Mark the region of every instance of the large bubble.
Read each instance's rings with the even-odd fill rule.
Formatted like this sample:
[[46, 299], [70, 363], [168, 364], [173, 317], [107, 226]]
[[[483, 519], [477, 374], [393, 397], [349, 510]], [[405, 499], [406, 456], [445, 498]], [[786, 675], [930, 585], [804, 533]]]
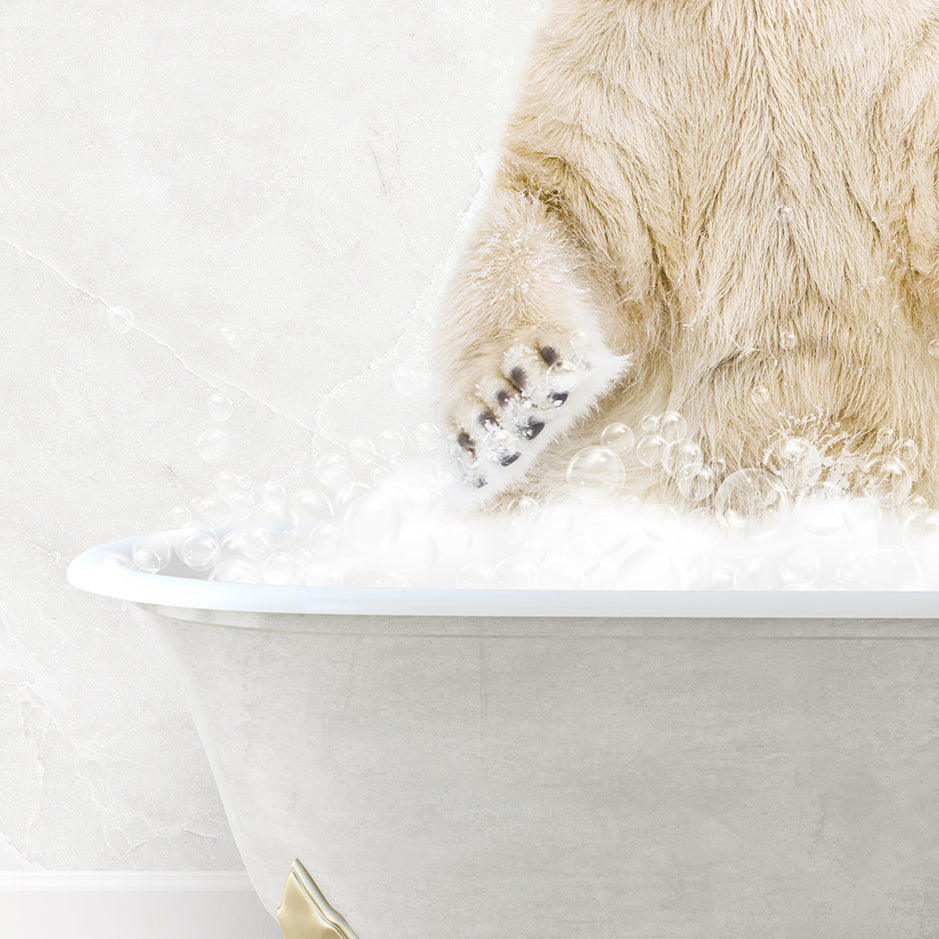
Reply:
[[714, 505], [719, 521], [726, 530], [735, 535], [767, 535], [776, 530], [782, 523], [790, 502], [787, 490], [776, 476], [765, 470], [751, 467], [738, 470], [727, 477], [720, 485], [715, 496]]
[[567, 481], [569, 490], [576, 499], [586, 502], [602, 502], [609, 501], [621, 491], [625, 481], [625, 472], [623, 464], [618, 455], [609, 448], [593, 446], [580, 450], [570, 461], [567, 471]]
[[823, 468], [821, 455], [814, 445], [802, 438], [783, 436], [772, 442], [764, 455], [763, 464], [765, 468], [778, 477], [784, 487], [793, 495], [798, 495], [809, 491], [819, 479]]

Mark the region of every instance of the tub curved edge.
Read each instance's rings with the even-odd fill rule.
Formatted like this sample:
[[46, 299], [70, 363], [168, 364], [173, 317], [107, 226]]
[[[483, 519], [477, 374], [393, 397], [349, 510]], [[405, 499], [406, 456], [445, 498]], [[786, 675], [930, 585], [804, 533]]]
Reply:
[[264, 613], [294, 613], [399, 616], [470, 617], [574, 617], [772, 619], [798, 618], [878, 620], [883, 619], [939, 619], [939, 591], [872, 591], [582, 590], [322, 587], [240, 584], [141, 572], [119, 562], [121, 557], [129, 557], [135, 535], [90, 548], [73, 559], [66, 572], [69, 584], [90, 593], [139, 604], [194, 609]]

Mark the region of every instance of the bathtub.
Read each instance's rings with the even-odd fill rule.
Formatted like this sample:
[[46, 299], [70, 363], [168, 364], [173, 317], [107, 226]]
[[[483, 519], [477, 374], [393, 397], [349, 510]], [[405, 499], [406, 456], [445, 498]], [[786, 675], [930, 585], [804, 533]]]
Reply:
[[681, 939], [685, 937], [907, 939], [939, 935], [939, 599], [935, 593], [366, 590], [221, 584], [189, 577], [138, 573], [114, 563], [133, 538], [89, 550], [72, 562], [67, 576], [75, 587], [126, 601], [162, 638], [175, 661], [242, 858], [260, 898], [272, 914], [285, 906], [292, 870], [322, 914], [315, 926], [284, 928], [287, 936], [371, 939], [569, 939]]

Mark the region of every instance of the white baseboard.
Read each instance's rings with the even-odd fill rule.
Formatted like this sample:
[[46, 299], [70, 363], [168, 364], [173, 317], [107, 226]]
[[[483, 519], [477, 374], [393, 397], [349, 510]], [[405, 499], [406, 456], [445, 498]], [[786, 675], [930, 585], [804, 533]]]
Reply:
[[6, 939], [156, 939], [282, 939], [281, 929], [256, 897], [245, 872], [94, 872], [0, 871], [0, 937]]

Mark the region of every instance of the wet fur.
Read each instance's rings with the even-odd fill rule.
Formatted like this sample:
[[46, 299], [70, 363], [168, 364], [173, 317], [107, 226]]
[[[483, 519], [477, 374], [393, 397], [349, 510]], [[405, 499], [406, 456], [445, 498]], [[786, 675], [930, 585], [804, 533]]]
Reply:
[[[916, 443], [915, 490], [935, 503], [939, 494], [939, 363], [926, 349], [939, 335], [939, 3], [922, 0], [555, 0], [534, 43], [521, 92], [504, 136], [497, 171], [453, 275], [436, 342], [443, 416], [455, 453], [465, 455], [464, 480], [481, 501], [500, 493], [556, 491], [572, 454], [617, 420], [637, 429], [643, 415], [671, 408], [682, 413], [708, 459], [724, 460], [728, 471], [759, 464], [767, 447], [780, 434], [800, 434], [831, 454], [848, 446], [862, 461], [877, 450], [877, 434], [887, 430]], [[506, 468], [473, 449], [478, 426], [471, 422], [503, 375], [508, 348], [556, 346], [575, 332], [590, 381], [547, 417], [548, 432]], [[634, 491], [660, 484], [630, 460]]]

